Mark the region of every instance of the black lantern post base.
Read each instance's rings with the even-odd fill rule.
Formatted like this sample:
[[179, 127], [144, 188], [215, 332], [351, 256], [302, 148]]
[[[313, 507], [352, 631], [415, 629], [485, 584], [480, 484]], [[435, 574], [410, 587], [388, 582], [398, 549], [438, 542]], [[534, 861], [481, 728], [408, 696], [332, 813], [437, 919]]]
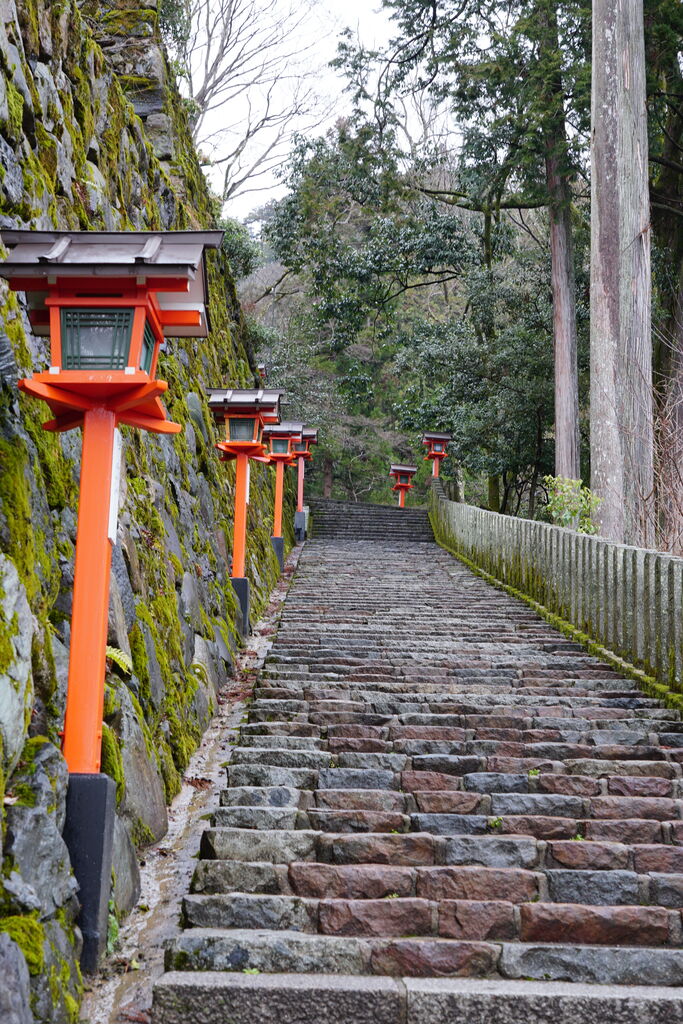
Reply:
[[116, 793], [115, 781], [103, 773], [70, 775], [66, 801], [66, 816], [63, 835], [79, 887], [80, 914], [78, 922], [83, 938], [81, 966], [85, 973], [91, 974], [96, 971], [100, 959], [106, 949], [108, 924], [108, 903], [110, 898]]
[[281, 537], [271, 536], [271, 543], [279, 564], [280, 572], [282, 572], [284, 567], [284, 539]]
[[248, 578], [238, 577], [233, 577], [231, 580], [233, 588], [237, 597], [241, 611], [242, 619], [241, 627], [239, 631], [242, 637], [246, 637], [250, 632], [250, 584]]
[[295, 537], [298, 542], [304, 541], [306, 537], [306, 515], [304, 511], [295, 511], [294, 526]]

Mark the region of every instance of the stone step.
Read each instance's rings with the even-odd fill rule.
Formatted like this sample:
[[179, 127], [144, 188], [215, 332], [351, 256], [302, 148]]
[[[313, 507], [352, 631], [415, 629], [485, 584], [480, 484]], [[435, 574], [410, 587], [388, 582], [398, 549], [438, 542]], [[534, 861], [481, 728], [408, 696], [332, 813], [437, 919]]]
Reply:
[[[273, 642], [227, 766], [227, 785], [204, 836], [183, 915], [184, 931], [168, 947], [169, 981], [157, 985], [155, 1024], [175, 1024], [198, 1016], [213, 1024], [216, 1004], [226, 1021], [255, 1023], [279, 1017], [283, 1024], [362, 1024], [369, 1019], [407, 1024], [546, 1024], [598, 1019], [634, 1024], [669, 1021], [675, 1001], [656, 997], [656, 985], [683, 986], [683, 718], [555, 631], [529, 608], [478, 579], [434, 544], [410, 540], [430, 530], [425, 512], [321, 502], [313, 511], [314, 539], [305, 546]], [[645, 979], [653, 999], [640, 1003], [604, 990], [600, 1000], [581, 995], [586, 983], [628, 986]], [[566, 982], [565, 1014], [536, 994]], [[474, 979], [469, 1003], [458, 1004], [451, 994]], [[529, 1002], [512, 1004], [508, 993], [517, 986], [529, 991]]]
[[635, 947], [542, 943], [464, 941], [440, 938], [375, 938], [344, 936], [313, 935], [292, 931], [192, 928], [172, 940], [166, 950], [165, 970], [280, 973], [339, 974], [394, 976], [460, 976], [484, 978], [497, 974], [501, 977], [551, 980], [558, 978], [584, 982], [600, 981], [609, 984], [633, 984], [647, 976], [653, 985], [683, 986], [683, 950], [654, 947]]
[[[213, 972], [170, 972], [155, 984], [153, 1017], [157, 1024], [184, 1024], [197, 1018], [197, 1006], [202, 1008], [201, 1024], [260, 1024], [273, 1020], [294, 1024], [398, 1024], [460, 1024], [465, 1021], [469, 1024], [547, 1024], [608, 1021], [612, 1024], [683, 1024], [683, 1004], [678, 989], [640, 985], [642, 978], [637, 975], [639, 959], [631, 960], [621, 973], [622, 987], [618, 989], [595, 981], [608, 981], [600, 973], [605, 961], [598, 956], [593, 963], [584, 955], [581, 970], [589, 984], [522, 980], [495, 980], [435, 977], [413, 978], [343, 975], [270, 973], [257, 975]], [[667, 970], [667, 962], [656, 965], [659, 979]], [[559, 956], [553, 973], [561, 978], [562, 960]]]
[[189, 896], [183, 899], [182, 922], [185, 928], [291, 930], [310, 934], [376, 937], [429, 936], [475, 941], [500, 940], [564, 943], [570, 933], [574, 942], [607, 945], [650, 946], [680, 946], [682, 941], [680, 912], [658, 907], [531, 903], [516, 904], [494, 899], [478, 902], [466, 900], [432, 900], [391, 894], [390, 898], [365, 900], [232, 893]]
[[[531, 836], [486, 834], [449, 836], [442, 847], [444, 866], [477, 866], [495, 868], [511, 867], [534, 871], [547, 869], [600, 871], [625, 870], [649, 878], [646, 889], [658, 892], [665, 905], [676, 908], [683, 865], [682, 847], [660, 844], [630, 844], [606, 841], [538, 840]], [[317, 861], [291, 861], [288, 867], [263, 861], [225, 860], [199, 860], [193, 882], [193, 891], [223, 893], [240, 889], [245, 892], [296, 893], [303, 896], [350, 898], [382, 898], [397, 893], [402, 896], [416, 896], [418, 875], [425, 878], [430, 866], [414, 867], [383, 863], [321, 863]]]

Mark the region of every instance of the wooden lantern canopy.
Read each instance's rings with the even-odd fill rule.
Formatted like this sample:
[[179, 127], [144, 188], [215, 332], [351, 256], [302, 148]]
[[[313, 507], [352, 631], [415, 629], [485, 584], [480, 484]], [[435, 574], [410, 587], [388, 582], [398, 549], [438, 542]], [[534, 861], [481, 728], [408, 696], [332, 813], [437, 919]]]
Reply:
[[26, 293], [33, 332], [50, 338], [50, 368], [18, 383], [22, 390], [47, 402], [55, 417], [44, 428], [61, 432], [83, 424], [86, 411], [105, 407], [115, 415], [117, 424], [127, 424], [160, 433], [176, 433], [181, 427], [168, 421], [159, 397], [167, 390], [167, 383], [156, 379], [158, 354], [165, 337], [205, 337], [207, 333], [205, 249], [219, 247], [223, 232], [39, 232], [2, 230], [0, 238], [10, 253], [0, 270], [12, 289]]
[[392, 490], [398, 492], [398, 503], [399, 507], [404, 507], [406, 493], [413, 488], [412, 479], [417, 471], [417, 467], [401, 465], [391, 465], [390, 470], [390, 477], [394, 478], [395, 482]]
[[111, 871], [114, 811], [113, 781], [100, 772], [112, 546], [116, 543], [121, 447], [119, 425], [124, 424], [163, 434], [177, 433], [182, 427], [169, 421], [160, 399], [169, 385], [156, 377], [159, 351], [166, 336], [204, 337], [208, 332], [205, 250], [221, 245], [223, 232], [102, 232], [1, 230], [0, 237], [9, 254], [0, 271], [12, 290], [25, 293], [33, 333], [50, 337], [50, 367], [18, 382], [20, 390], [47, 403], [54, 417], [43, 425], [50, 432], [83, 428], [68, 681], [62, 749], [70, 772], [64, 835], [81, 891], [82, 967], [93, 970], [103, 949]]
[[286, 465], [291, 465], [294, 446], [302, 441], [303, 423], [286, 421], [276, 425], [264, 427], [264, 441], [269, 441], [269, 448], [268, 453], [271, 464], [275, 465], [276, 479], [275, 486], [273, 528], [271, 542], [282, 571], [284, 564], [284, 541], [282, 531], [282, 515], [284, 488], [284, 470]]
[[432, 474], [433, 478], [438, 478], [439, 476], [441, 461], [448, 456], [447, 448], [448, 444], [452, 439], [450, 435], [444, 433], [434, 432], [426, 432], [423, 436], [422, 442], [427, 448], [424, 458], [426, 460], [432, 460], [433, 465]]
[[296, 540], [304, 541], [306, 534], [306, 517], [304, 509], [304, 494], [305, 462], [312, 459], [311, 445], [318, 444], [318, 430], [314, 428], [304, 427], [301, 441], [294, 444], [293, 456], [296, 460], [297, 466], [297, 506], [294, 525]]
[[225, 427], [225, 440], [215, 444], [223, 461], [236, 460], [236, 471], [232, 568], [232, 583], [239, 600], [242, 613], [242, 630], [245, 635], [249, 630], [249, 582], [245, 574], [247, 508], [249, 503], [249, 459], [267, 463], [270, 461], [263, 440], [264, 425], [278, 423], [280, 418], [280, 403], [282, 392], [278, 390], [252, 389], [227, 389], [211, 388], [207, 390], [209, 407], [217, 423]]

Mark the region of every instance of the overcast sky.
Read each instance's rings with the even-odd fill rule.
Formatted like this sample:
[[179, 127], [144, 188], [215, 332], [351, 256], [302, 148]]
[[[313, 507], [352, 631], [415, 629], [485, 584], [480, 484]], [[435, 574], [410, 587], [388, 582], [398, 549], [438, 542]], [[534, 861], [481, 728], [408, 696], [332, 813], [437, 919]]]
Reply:
[[[309, 27], [309, 38], [302, 37], [302, 45], [314, 41], [312, 61], [324, 68], [316, 85], [317, 91], [331, 103], [332, 110], [328, 121], [328, 125], [347, 111], [349, 101], [342, 92], [341, 78], [332, 70], [325, 67], [336, 55], [338, 37], [346, 27], [351, 28], [367, 47], [381, 46], [386, 40], [391, 27], [386, 14], [379, 11], [381, 0], [319, 0], [316, 17]], [[226, 211], [228, 215], [240, 219], [244, 217], [253, 209], [273, 198], [280, 197], [285, 191], [273, 175], [257, 183], [266, 191], [239, 196], [228, 204]], [[322, 125], [313, 134], [320, 134], [325, 130]], [[219, 184], [217, 179], [214, 183], [217, 188]]]

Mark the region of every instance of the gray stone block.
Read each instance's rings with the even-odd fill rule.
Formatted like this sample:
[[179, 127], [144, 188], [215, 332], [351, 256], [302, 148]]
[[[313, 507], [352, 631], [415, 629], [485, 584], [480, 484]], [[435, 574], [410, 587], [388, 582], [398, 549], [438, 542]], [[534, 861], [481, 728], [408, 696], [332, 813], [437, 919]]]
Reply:
[[510, 815], [533, 815], [558, 816], [570, 818], [581, 818], [584, 812], [583, 800], [579, 797], [556, 794], [540, 794], [506, 793], [492, 795], [491, 813], [495, 816]]
[[227, 769], [227, 779], [230, 787], [285, 787], [306, 790], [313, 790], [317, 788], [318, 772], [308, 769], [281, 768], [275, 766], [253, 765], [236, 765], [230, 764]]
[[508, 867], [535, 868], [539, 858], [537, 843], [533, 838], [513, 838], [493, 836], [471, 836], [464, 835], [445, 839], [445, 864], [478, 864], [483, 866], [501, 868]]
[[203, 833], [201, 843], [201, 856], [206, 859], [256, 861], [263, 861], [283, 864], [299, 860], [313, 860], [315, 855], [315, 844], [319, 833], [311, 831], [263, 831], [233, 828], [217, 828], [207, 830]]
[[254, 862], [211, 860], [199, 860], [195, 869], [190, 889], [194, 893], [221, 893], [237, 891], [248, 893], [268, 893], [277, 894], [283, 892], [289, 892], [288, 869], [286, 865], [273, 864], [268, 862]]
[[293, 896], [245, 894], [237, 892], [227, 894], [193, 895], [184, 898], [182, 914], [185, 927], [232, 929], [262, 929], [289, 930], [316, 933], [318, 921], [318, 900]]
[[597, 905], [638, 905], [640, 901], [638, 875], [634, 872], [621, 870], [599, 871], [553, 869], [546, 872], [550, 900], [555, 902]]
[[166, 951], [165, 965], [167, 970], [212, 970], [241, 972], [248, 969], [271, 973], [299, 973], [370, 974], [370, 957], [374, 944], [372, 940], [311, 935], [288, 931], [279, 932], [239, 930], [225, 931], [214, 929], [192, 929], [175, 938]]
[[453, 814], [425, 814], [411, 814], [411, 824], [413, 831], [422, 832], [428, 832], [438, 835], [469, 835], [486, 833], [489, 819], [485, 816], [477, 815]]
[[296, 829], [300, 813], [296, 807], [264, 807], [232, 806], [230, 807], [218, 807], [212, 817], [212, 824], [216, 827], [231, 827], [235, 828], [268, 830], [279, 829]]
[[317, 786], [321, 789], [398, 789], [400, 776], [392, 772], [374, 769], [330, 768], [320, 771]]
[[329, 767], [330, 757], [329, 752], [321, 752], [302, 749], [288, 750], [251, 747], [235, 747], [232, 752], [231, 765], [239, 765], [243, 764], [273, 766], [296, 769], [302, 769], [321, 770]]
[[473, 773], [463, 776], [464, 789], [476, 792], [492, 794], [497, 793], [527, 793], [529, 788], [529, 780], [527, 775], [508, 773]]
[[302, 791], [291, 787], [280, 786], [278, 787], [235, 787], [222, 791], [220, 795], [220, 806], [279, 807], [298, 807], [301, 801]]
[[459, 979], [405, 978], [403, 982], [407, 993], [407, 1024], [559, 1024], [683, 1024], [683, 1000], [676, 990], [644, 986], [616, 988], [599, 984], [592, 985], [548, 982]]
[[421, 755], [413, 758], [413, 770], [436, 772], [455, 775], [464, 775], [478, 772], [485, 765], [480, 757], [469, 756]]
[[251, 975], [199, 972], [191, 974], [171, 972], [157, 982], [154, 992], [154, 1024], [186, 1024], [190, 1020], [197, 1024], [271, 1024], [275, 1021], [285, 1021], [289, 1024], [365, 1024], [396, 1024], [404, 1019], [404, 993], [400, 982], [392, 979], [326, 975], [295, 975], [273, 974]]
[[679, 910], [683, 908], [683, 874], [653, 873], [650, 876], [650, 902], [655, 905], [674, 908]]
[[336, 755], [335, 760], [340, 768], [383, 770], [394, 772], [404, 771], [408, 766], [410, 760], [405, 754], [366, 753], [349, 752]]
[[683, 951], [662, 949], [539, 944], [504, 943], [499, 968], [503, 977], [561, 981], [571, 981], [598, 984], [639, 985], [645, 978], [651, 986], [683, 986]]

